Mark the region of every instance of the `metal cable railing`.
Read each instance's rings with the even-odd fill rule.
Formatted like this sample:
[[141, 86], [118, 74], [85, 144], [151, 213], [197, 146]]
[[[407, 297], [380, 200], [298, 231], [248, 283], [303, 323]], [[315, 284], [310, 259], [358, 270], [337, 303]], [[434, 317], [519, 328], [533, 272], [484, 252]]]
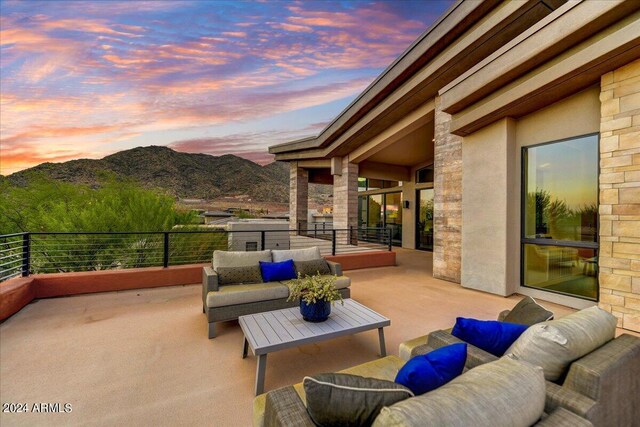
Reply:
[[314, 227], [294, 230], [279, 229], [269, 230], [208, 230], [152, 232], [40, 232], [0, 235], [0, 282], [14, 277], [40, 274], [123, 269], [205, 263], [210, 262], [214, 250], [254, 251], [268, 249], [296, 249], [317, 246], [323, 255], [330, 255], [365, 252], [375, 250], [391, 250], [391, 237], [389, 229], [319, 229]]

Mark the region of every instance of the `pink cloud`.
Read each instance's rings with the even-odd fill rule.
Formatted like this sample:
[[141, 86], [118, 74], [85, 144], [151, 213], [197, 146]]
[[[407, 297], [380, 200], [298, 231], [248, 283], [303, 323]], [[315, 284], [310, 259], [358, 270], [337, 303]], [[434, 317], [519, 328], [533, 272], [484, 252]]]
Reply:
[[227, 32], [222, 32], [222, 35], [229, 37], [232, 37], [243, 38], [247, 37], [247, 33], [246, 32], [236, 31], [225, 31]]
[[[392, 9], [378, 3], [357, 3], [347, 11], [337, 4], [333, 11], [321, 3], [299, 2], [285, 6], [265, 3], [278, 12], [267, 16], [238, 10], [232, 22], [219, 13], [202, 8], [200, 3], [160, 1], [142, 2], [111, 1], [97, 2], [75, 2], [41, 3], [36, 13], [29, 13], [25, 2], [15, 3], [21, 12], [6, 13], [13, 4], [4, 3], [0, 23], [1, 64], [3, 69], [2, 94], [0, 108], [3, 151], [16, 150], [15, 157], [3, 157], [3, 166], [23, 155], [22, 159], [62, 156], [82, 143], [83, 150], [108, 151], [109, 145], [122, 147], [135, 138], [137, 144], [149, 133], [215, 127], [222, 124], [249, 123], [255, 120], [323, 104], [356, 95], [373, 79], [377, 68], [385, 67], [425, 26], [416, 20], [400, 20]], [[250, 144], [223, 145], [218, 141], [217, 147], [255, 159], [265, 159], [266, 141], [278, 142], [298, 136], [297, 132], [249, 137]], [[189, 150], [214, 149], [200, 140], [199, 144], [182, 142]], [[180, 15], [191, 6], [201, 11], [201, 15]]]

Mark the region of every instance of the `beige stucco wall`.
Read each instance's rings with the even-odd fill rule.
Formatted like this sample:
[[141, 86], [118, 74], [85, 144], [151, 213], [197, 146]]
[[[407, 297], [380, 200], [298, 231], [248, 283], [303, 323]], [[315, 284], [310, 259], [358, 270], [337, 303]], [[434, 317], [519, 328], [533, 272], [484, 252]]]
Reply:
[[508, 196], [513, 194], [514, 173], [515, 121], [511, 119], [503, 119], [483, 129], [464, 139], [462, 150], [463, 171], [462, 186], [462, 271], [461, 282], [462, 286], [502, 295], [510, 295], [516, 291], [513, 266], [518, 262], [514, 252], [514, 243], [517, 237], [514, 233], [513, 224], [514, 217]]
[[519, 119], [517, 123], [516, 138], [518, 146], [521, 147], [543, 143], [586, 134], [599, 132], [600, 114], [599, 87], [595, 86]]
[[599, 87], [592, 87], [536, 112], [516, 120], [504, 119], [482, 129], [464, 138], [462, 146], [463, 166], [462, 286], [504, 295], [516, 292], [579, 308], [594, 304], [589, 302], [520, 286], [520, 213], [521, 191], [521, 151], [522, 147], [598, 132], [600, 124], [600, 114]]

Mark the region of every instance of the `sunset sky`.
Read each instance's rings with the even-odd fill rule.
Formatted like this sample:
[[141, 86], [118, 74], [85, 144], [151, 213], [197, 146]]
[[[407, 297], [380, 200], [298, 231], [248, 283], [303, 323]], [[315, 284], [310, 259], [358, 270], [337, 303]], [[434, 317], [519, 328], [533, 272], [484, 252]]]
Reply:
[[6, 175], [43, 162], [58, 162], [78, 158], [97, 158], [135, 146], [166, 145], [180, 151], [218, 155], [231, 153], [265, 164], [273, 159], [266, 153], [267, 146], [318, 133], [453, 2], [449, 1], [309, 1], [299, 2], [165, 1], [0, 1], [0, 95], [0, 174]]

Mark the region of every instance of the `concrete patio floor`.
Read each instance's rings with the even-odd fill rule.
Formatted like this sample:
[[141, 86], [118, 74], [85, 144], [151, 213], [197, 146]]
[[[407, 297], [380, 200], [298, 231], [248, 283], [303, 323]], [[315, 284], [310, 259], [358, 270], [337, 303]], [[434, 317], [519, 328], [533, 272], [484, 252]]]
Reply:
[[[185, 425], [250, 426], [256, 363], [255, 357], [242, 358], [242, 333], [236, 321], [219, 325], [219, 337], [207, 340], [205, 318], [201, 311], [201, 285], [184, 286], [86, 295], [35, 301], [0, 325], [0, 399], [2, 403], [72, 403], [72, 412], [52, 414], [25, 413], [0, 415], [0, 425]], [[396, 355], [399, 343], [436, 329], [450, 327], [458, 315], [493, 320], [499, 311], [512, 307], [521, 298], [517, 296], [506, 298], [465, 289], [455, 284], [431, 278], [431, 253], [398, 249], [397, 266], [347, 272], [352, 279], [352, 297], [391, 319], [391, 326], [386, 329], [387, 351]], [[305, 375], [340, 370], [378, 357], [378, 343], [376, 330], [271, 354], [268, 361], [265, 388], [269, 390], [301, 381]], [[559, 316], [571, 313], [571, 309], [548, 302], [547, 306]]]

